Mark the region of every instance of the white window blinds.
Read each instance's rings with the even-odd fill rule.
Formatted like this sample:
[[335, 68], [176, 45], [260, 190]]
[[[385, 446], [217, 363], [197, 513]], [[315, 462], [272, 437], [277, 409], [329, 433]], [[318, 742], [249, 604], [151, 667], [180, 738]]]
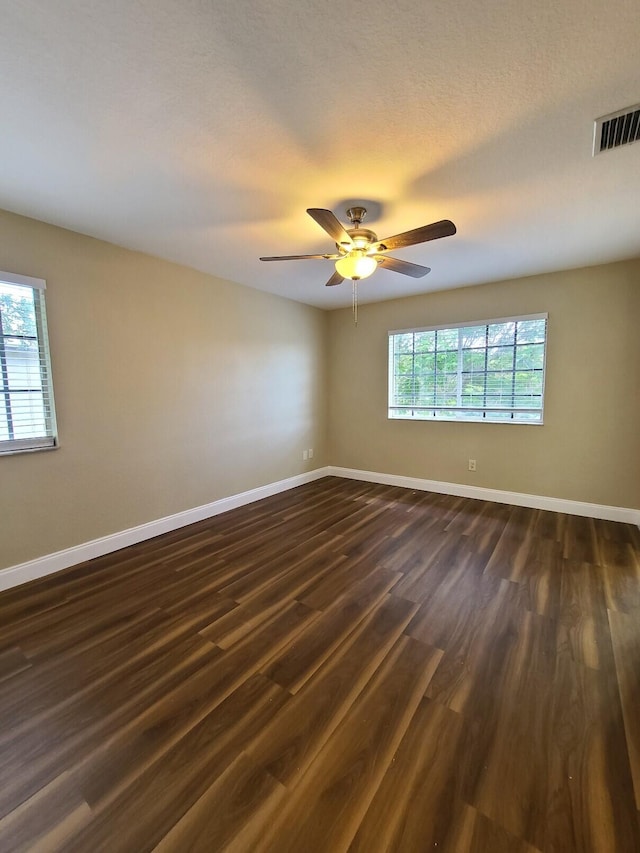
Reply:
[[388, 414], [390, 418], [542, 423], [544, 394], [547, 314], [538, 314], [448, 326], [394, 331], [389, 333], [389, 403]]
[[43, 280], [0, 271], [0, 454], [55, 446], [56, 440], [55, 416], [46, 324], [44, 293], [46, 285]]

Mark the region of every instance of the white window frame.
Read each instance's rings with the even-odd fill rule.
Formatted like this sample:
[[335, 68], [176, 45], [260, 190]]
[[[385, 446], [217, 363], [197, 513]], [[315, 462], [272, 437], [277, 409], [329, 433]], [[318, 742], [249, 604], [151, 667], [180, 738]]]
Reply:
[[[544, 423], [544, 401], [547, 355], [548, 321], [548, 313], [539, 313], [524, 315], [444, 324], [405, 329], [392, 330], [388, 332], [388, 420], [440, 421], [463, 423], [525, 424], [538, 426]], [[543, 349], [542, 380], [540, 396], [541, 407], [500, 406], [496, 407], [481, 405], [462, 405], [462, 347], [460, 339], [458, 345], [457, 383], [457, 406], [435, 404], [431, 405], [398, 405], [395, 386], [394, 337], [398, 335], [452, 330], [464, 328], [486, 327], [506, 323], [515, 323], [531, 320], [545, 320], [545, 330]], [[540, 415], [535, 419], [516, 419], [519, 414]], [[516, 338], [513, 343], [514, 355], [514, 366], [518, 343]], [[478, 374], [485, 377], [488, 372], [486, 366], [484, 371], [478, 371]], [[478, 418], [469, 415], [473, 412], [483, 412]], [[410, 411], [410, 414], [398, 414], [402, 411]], [[505, 413], [511, 413], [511, 417], [505, 418]], [[487, 342], [485, 349], [490, 348]]]
[[[58, 443], [54, 400], [44, 294], [46, 287], [46, 280], [0, 270], [0, 283], [28, 288], [33, 292], [35, 304], [36, 336], [29, 336], [29, 340], [37, 340], [42, 392], [46, 401], [44, 414], [45, 424], [44, 434], [27, 438], [16, 438], [0, 439], [0, 456], [10, 454], [56, 448]], [[15, 389], [11, 390], [7, 384], [8, 371], [5, 347], [5, 338], [16, 337], [2, 332], [0, 327], [0, 369], [3, 382], [0, 386], [0, 408], [7, 413], [7, 422], [9, 426], [11, 408], [10, 393], [15, 393]]]

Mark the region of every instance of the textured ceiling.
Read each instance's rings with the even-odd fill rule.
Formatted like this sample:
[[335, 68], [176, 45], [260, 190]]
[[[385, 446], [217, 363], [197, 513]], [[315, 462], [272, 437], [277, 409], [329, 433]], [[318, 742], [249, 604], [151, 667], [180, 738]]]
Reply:
[[263, 264], [258, 256], [331, 251], [331, 241], [305, 213], [306, 207], [328, 207], [344, 220], [345, 201], [370, 200], [374, 216], [364, 223], [383, 237], [447, 217], [457, 223], [457, 236], [392, 253], [433, 269], [419, 281], [381, 269], [359, 286], [362, 302], [640, 256], [640, 143], [592, 158], [592, 119], [640, 101], [638, 43], [640, 4], [635, 0], [401, 0], [339, 2], [303, 0], [181, 0], [0, 0], [0, 90], [2, 97], [0, 207], [182, 263], [245, 284], [326, 308], [350, 304], [350, 283], [324, 288], [333, 266], [325, 260]]

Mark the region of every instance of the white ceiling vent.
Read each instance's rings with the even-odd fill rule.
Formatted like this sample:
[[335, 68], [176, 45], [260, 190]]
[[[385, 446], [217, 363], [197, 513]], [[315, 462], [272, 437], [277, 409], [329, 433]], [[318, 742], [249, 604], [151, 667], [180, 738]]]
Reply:
[[636, 105], [596, 119], [594, 123], [594, 132], [593, 155], [612, 149], [640, 141], [640, 104]]

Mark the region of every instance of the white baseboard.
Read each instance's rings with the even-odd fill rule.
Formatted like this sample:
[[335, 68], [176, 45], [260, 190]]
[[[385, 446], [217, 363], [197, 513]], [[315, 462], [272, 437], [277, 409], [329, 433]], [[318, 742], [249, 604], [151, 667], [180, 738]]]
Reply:
[[0, 570], [0, 591], [16, 586], [140, 542], [222, 513], [313, 481], [329, 475], [329, 469], [325, 467], [221, 499], [119, 532], [84, 543], [20, 564]]
[[545, 496], [527, 494], [461, 484], [429, 480], [404, 476], [329, 466], [328, 475], [419, 490], [528, 507], [576, 515], [640, 525], [640, 510], [631, 508], [602, 505]]
[[20, 564], [0, 570], [0, 591], [16, 586], [171, 531], [327, 476], [333, 476], [438, 493], [478, 499], [640, 525], [640, 510], [629, 508], [601, 505], [569, 500], [424, 479], [331, 466], [327, 466], [187, 510]]

